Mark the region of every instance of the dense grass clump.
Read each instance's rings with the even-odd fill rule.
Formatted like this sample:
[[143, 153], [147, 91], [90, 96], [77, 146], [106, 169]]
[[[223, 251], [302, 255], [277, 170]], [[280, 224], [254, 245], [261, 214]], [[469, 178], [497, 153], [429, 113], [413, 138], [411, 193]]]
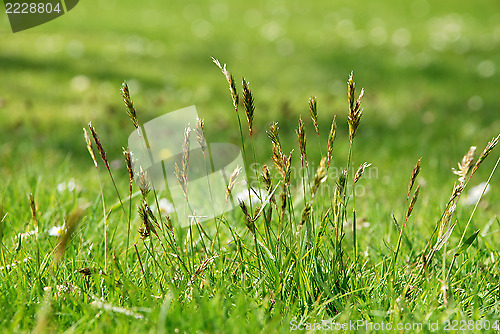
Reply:
[[[269, 164], [257, 160], [254, 117], [259, 113], [248, 81], [242, 78], [242, 91], [226, 66], [213, 59], [222, 72], [229, 86], [231, 100], [238, 122], [242, 150], [247, 167], [246, 176], [238, 166], [226, 179], [225, 200], [237, 208], [208, 221], [200, 222], [196, 212], [187, 212], [191, 225], [182, 227], [171, 203], [170, 192], [157, 190], [146, 170], [138, 169], [132, 152], [126, 147], [123, 151], [125, 168], [115, 172], [98, 135], [99, 127], [91, 124], [84, 130], [85, 142], [96, 170], [101, 194], [89, 200], [79, 184], [61, 183], [60, 195], [49, 200], [50, 195], [33, 187], [27, 201], [30, 209], [24, 232], [16, 235], [6, 231], [12, 218], [7, 207], [0, 207], [1, 231], [1, 301], [5, 307], [0, 326], [9, 331], [95, 331], [222, 332], [287, 332], [294, 329], [325, 329], [358, 321], [358, 330], [369, 332], [381, 324], [403, 324], [406, 331], [429, 330], [437, 323], [441, 331], [447, 325], [476, 330], [498, 331], [500, 257], [497, 248], [499, 221], [495, 216], [475, 221], [476, 214], [483, 209], [480, 202], [497, 167], [493, 167], [486, 183], [468, 194], [469, 182], [499, 141], [500, 135], [492, 139], [476, 159], [475, 146], [469, 149], [454, 172], [458, 176], [447, 203], [432, 203], [432, 214], [426, 214], [426, 224], [434, 227], [420, 230], [419, 200], [424, 190], [419, 181], [423, 162], [417, 157], [413, 170], [408, 170], [408, 183], [390, 217], [377, 217], [378, 198], [360, 195], [357, 190], [377, 168], [356, 155], [356, 135], [362, 131], [362, 101], [364, 90], [357, 91], [352, 72], [347, 80], [347, 132], [345, 138], [337, 138], [337, 117], [330, 115], [331, 123], [325, 134], [318, 121], [322, 103], [314, 96], [304, 103], [311, 119], [300, 117], [296, 131], [297, 143], [282, 142], [279, 122], [272, 122], [266, 132], [269, 139]], [[205, 159], [210, 159], [210, 144], [204, 142], [204, 120], [183, 128], [183, 148], [175, 167], [177, 184], [189, 205], [191, 143], [198, 142]], [[139, 136], [145, 137], [146, 131], [126, 83], [121, 87], [127, 114]], [[335, 143], [340, 140], [346, 144], [345, 161], [337, 158]], [[461, 210], [463, 193], [474, 206], [471, 211]], [[319, 161], [311, 160], [309, 151], [320, 151]], [[235, 193], [236, 184], [245, 185], [244, 193]], [[248, 127], [240, 119], [243, 107]], [[372, 182], [371, 187], [383, 187]]]

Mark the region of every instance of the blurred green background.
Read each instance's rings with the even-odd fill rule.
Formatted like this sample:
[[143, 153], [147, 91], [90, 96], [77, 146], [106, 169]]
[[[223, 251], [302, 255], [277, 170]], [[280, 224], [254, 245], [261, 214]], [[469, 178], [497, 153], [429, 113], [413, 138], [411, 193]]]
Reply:
[[[206, 122], [207, 140], [213, 142], [239, 142], [239, 130], [225, 79], [211, 60], [212, 56], [227, 64], [240, 85], [242, 75], [249, 81], [255, 98], [255, 139], [259, 162], [269, 161], [271, 146], [265, 132], [270, 121], [279, 121], [284, 149], [297, 148], [295, 131], [299, 114], [306, 118], [309, 160], [313, 162], [320, 158], [317, 140], [309, 118], [307, 99], [317, 95], [323, 153], [332, 117], [336, 114], [339, 126], [335, 152], [335, 164], [342, 166], [347, 153], [346, 84], [349, 73], [354, 71], [358, 91], [363, 86], [366, 92], [362, 105], [365, 109], [355, 146], [354, 160], [356, 165], [368, 160], [378, 169], [377, 177], [366, 181], [368, 192], [387, 209], [403, 202], [409, 176], [416, 160], [422, 156], [423, 176], [428, 185], [425, 196], [443, 203], [455, 179], [451, 170], [472, 145], [478, 145], [478, 152], [500, 129], [498, 88], [500, 83], [500, 15], [497, 2], [492, 0], [470, 2], [413, 0], [409, 1], [327, 1], [277, 0], [245, 2], [239, 1], [171, 1], [91, 0], [81, 2], [69, 13], [44, 25], [13, 34], [5, 14], [0, 15], [0, 157], [1, 185], [23, 183], [18, 192], [28, 192], [35, 179], [44, 176], [52, 189], [62, 179], [74, 177], [82, 183], [95, 184], [92, 164], [83, 141], [82, 128], [92, 120], [112, 161], [121, 158], [121, 149], [133, 128], [125, 113], [119, 89], [123, 80], [127, 80], [142, 122], [186, 106], [195, 105]], [[495, 159], [491, 159], [481, 171], [476, 183], [486, 179]], [[497, 175], [492, 182], [493, 189], [500, 187]], [[1, 192], [4, 200], [10, 196], [10, 188]], [[27, 177], [28, 182], [14, 181]]]

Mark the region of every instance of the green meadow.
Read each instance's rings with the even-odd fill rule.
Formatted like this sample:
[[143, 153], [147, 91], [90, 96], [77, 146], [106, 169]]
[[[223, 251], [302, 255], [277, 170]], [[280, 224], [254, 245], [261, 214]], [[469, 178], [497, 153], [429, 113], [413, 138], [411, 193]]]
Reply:
[[[499, 333], [500, 329], [500, 221], [498, 161], [500, 62], [500, 18], [497, 2], [407, 1], [219, 1], [179, 2], [95, 0], [82, 2], [62, 17], [25, 31], [12, 34], [6, 13], [0, 17], [0, 328], [7, 333], [41, 332], [277, 333], [300, 332], [430, 332], [455, 331]], [[148, 185], [149, 192], [130, 179], [123, 153], [137, 117], [137, 127], [159, 116], [195, 104], [207, 143], [232, 143], [242, 148], [246, 173], [233, 173], [235, 185], [247, 178], [252, 200], [240, 200], [230, 183], [226, 191], [235, 208], [211, 220], [182, 227], [169, 206], [171, 194]], [[226, 65], [230, 83], [211, 57]], [[195, 146], [197, 124], [191, 124], [190, 144]], [[188, 167], [179, 163], [179, 187]], [[121, 96], [125, 81], [131, 96]], [[87, 147], [94, 151], [97, 169]], [[242, 89], [242, 77], [250, 89]]]

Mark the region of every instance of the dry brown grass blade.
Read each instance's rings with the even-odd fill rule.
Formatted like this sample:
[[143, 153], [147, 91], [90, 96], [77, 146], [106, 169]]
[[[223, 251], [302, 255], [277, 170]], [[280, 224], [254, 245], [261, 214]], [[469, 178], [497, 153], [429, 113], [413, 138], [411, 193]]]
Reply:
[[181, 163], [181, 168], [176, 161], [175, 166], [175, 174], [177, 178], [179, 184], [186, 198], [187, 198], [188, 171], [189, 166], [190, 146], [190, 137], [189, 139], [191, 129], [190, 129], [189, 124], [185, 129], [184, 134], [183, 151]]

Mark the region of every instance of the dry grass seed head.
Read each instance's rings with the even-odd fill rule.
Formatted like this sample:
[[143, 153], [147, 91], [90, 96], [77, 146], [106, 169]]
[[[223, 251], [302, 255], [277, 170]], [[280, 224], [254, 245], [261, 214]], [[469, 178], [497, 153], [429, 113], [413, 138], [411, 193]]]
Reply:
[[243, 102], [248, 123], [249, 132], [251, 137], [253, 134], [253, 127], [254, 109], [255, 111], [254, 103], [254, 99], [248, 83], [244, 78], [242, 78], [243, 94]]
[[361, 164], [356, 172], [353, 180], [353, 184], [356, 184], [362, 176], [364, 173], [365, 169], [371, 166], [371, 164], [364, 162], [365, 163]]
[[272, 159], [275, 165], [275, 167], [282, 177], [285, 178], [285, 168], [283, 164], [284, 159], [283, 158], [284, 155], [282, 153], [276, 145], [273, 145], [273, 149], [272, 150], [273, 154]]
[[407, 197], [407, 201], [408, 201], [411, 191], [414, 185], [416, 179], [420, 171], [421, 165], [421, 158], [420, 158], [415, 165], [412, 172], [408, 189]]
[[343, 169], [340, 174], [337, 180], [337, 184], [338, 188], [340, 194], [342, 194], [345, 188], [347, 177], [348, 174], [347, 169]]
[[460, 163], [458, 163], [458, 170], [452, 168], [453, 173], [459, 176], [459, 181], [465, 180], [467, 177], [471, 167], [474, 159], [474, 155], [476, 148], [475, 146], [471, 146], [469, 150], [466, 155], [464, 155]]
[[190, 136], [191, 128], [190, 128], [188, 123], [188, 125], [185, 129], [184, 136], [183, 148], [182, 165], [183, 171], [186, 175], [187, 174], [187, 170], [189, 166], [190, 144]]
[[315, 96], [311, 96], [313, 97], [310, 97], [308, 102], [309, 104], [309, 108], [311, 116], [312, 121], [315, 128], [316, 133], [319, 135], [318, 119], [317, 106], [317, 101]]
[[327, 157], [327, 170], [328, 170], [330, 163], [331, 160], [333, 156], [333, 152], [334, 140], [336, 136], [336, 118], [335, 115], [332, 121], [331, 127], [328, 138]]
[[406, 218], [408, 219], [410, 216], [414, 208], [416, 201], [417, 201], [420, 189], [420, 185], [418, 185], [413, 196], [407, 211]]
[[292, 162], [292, 156], [294, 151], [292, 150], [289, 155], [288, 157], [285, 155], [281, 156], [283, 157], [284, 175], [284, 184], [289, 185], [291, 176]]
[[97, 148], [103, 161], [105, 164], [105, 165], [109, 172], [110, 170], [109, 164], [106, 153], [101, 144], [98, 136], [97, 133], [92, 125], [92, 123], [91, 121], [88, 125], [90, 129], [92, 135]]
[[224, 75], [229, 85], [229, 90], [230, 90], [234, 108], [237, 113], [238, 109], [239, 99], [235, 84], [234, 77], [228, 72], [226, 68], [226, 64], [225, 63], [223, 67], [218, 60], [212, 57], [213, 62], [217, 65]]
[[351, 144], [356, 134], [359, 124], [363, 111], [360, 107], [360, 103], [362, 98], [364, 94], [364, 89], [362, 89], [360, 94], [357, 100], [355, 100], [355, 83], [353, 77], [353, 72], [351, 72], [348, 81], [348, 93], [349, 113], [348, 117], [349, 133]]
[[126, 166], [128, 172], [130, 185], [134, 184], [133, 183], [134, 175], [132, 163], [130, 150], [128, 149], [122, 148], [124, 157], [125, 158]]
[[131, 120], [133, 124], [136, 129], [139, 127], [137, 118], [136, 114], [136, 110], [134, 106], [134, 104], [131, 98], [128, 86], [126, 82], [127, 81], [124, 81], [121, 88], [121, 91], [124, 102], [127, 108], [126, 111], [127, 114]]
[[202, 119], [197, 118], [197, 123], [196, 127], [194, 131], [196, 136], [196, 140], [200, 146], [202, 150], [203, 154], [205, 154], [206, 144], [205, 138], [204, 135], [204, 120]]
[[183, 150], [182, 158], [181, 163], [181, 168], [176, 161], [175, 165], [175, 174], [182, 191], [185, 197], [187, 198], [188, 171], [189, 166], [190, 144], [190, 140], [189, 138], [191, 129], [188, 125], [185, 129], [184, 135]]
[[149, 193], [151, 189], [148, 176], [146, 171], [143, 170], [141, 166], [139, 172], [139, 178], [138, 176], [139, 182], [139, 186], [143, 198], [146, 198]]
[[187, 181], [184, 176], [184, 174], [181, 169], [177, 163], [175, 163], [175, 174], [180, 187], [185, 197], [187, 198]]
[[156, 219], [152, 213], [151, 209], [149, 207], [144, 200], [141, 204], [138, 209], [138, 212], [140, 216], [143, 223], [143, 225], [139, 230], [140, 235], [143, 240], [147, 238], [151, 235], [151, 232], [157, 235], [154, 225], [150, 222], [153, 217], [153, 221], [157, 224]]
[[98, 167], [97, 163], [91, 140], [86, 129], [84, 128], [83, 127], [84, 135], [85, 139], [87, 148], [90, 155], [93, 161], [96, 168]]
[[262, 179], [266, 187], [266, 190], [269, 192], [271, 188], [272, 184], [272, 178], [268, 167], [264, 164], [262, 167]]
[[298, 139], [301, 156], [301, 160], [304, 165], [305, 162], [307, 166], [306, 144], [306, 136], [305, 132], [304, 125], [302, 118], [300, 116], [299, 120], [298, 127], [296, 131], [297, 137]]
[[248, 209], [246, 205], [243, 201], [239, 201], [239, 205], [245, 217], [245, 224], [252, 234], [255, 234], [255, 226], [254, 221], [251, 215], [249, 214]]
[[283, 178], [287, 177], [286, 176], [286, 170], [284, 160], [285, 162], [286, 157], [283, 153], [281, 147], [278, 130], [279, 130], [278, 123], [273, 121], [270, 125], [270, 129], [267, 131], [268, 137], [272, 140], [273, 145], [272, 149], [273, 153], [272, 159], [274, 163], [276, 168]]
[[237, 178], [240, 173], [242, 169], [242, 167], [237, 166], [231, 175], [229, 179], [228, 186], [227, 184], [226, 191], [226, 202], [231, 194], [233, 188], [234, 188]]
[[312, 197], [314, 197], [321, 184], [322, 183], [326, 181], [327, 177], [326, 162], [327, 158], [323, 157], [320, 162], [320, 164], [316, 172], [312, 189], [311, 188]]
[[493, 149], [498, 143], [500, 139], [500, 134], [496, 137], [495, 137], [488, 143], [483, 151], [479, 157], [472, 170], [471, 175], [473, 175], [477, 169], [478, 169], [481, 164], [487, 157]]
[[273, 144], [274, 145], [278, 147], [281, 151], [281, 146], [279, 138], [279, 127], [277, 122], [273, 122], [271, 123], [270, 124], [270, 129], [267, 131], [266, 132], [268, 136], [271, 140]]

